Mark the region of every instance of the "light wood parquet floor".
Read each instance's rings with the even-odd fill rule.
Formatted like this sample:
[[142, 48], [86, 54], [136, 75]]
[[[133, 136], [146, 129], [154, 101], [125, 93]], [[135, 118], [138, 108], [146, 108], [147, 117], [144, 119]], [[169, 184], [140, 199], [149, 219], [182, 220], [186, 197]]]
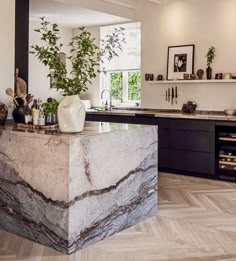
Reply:
[[19, 237], [0, 231], [0, 261], [11, 261], [15, 260], [28, 261], [156, 261], [160, 260], [181, 261], [236, 261], [236, 184], [175, 175], [163, 173], [160, 175], [159, 188], [159, 201], [160, 211], [158, 215], [144, 222], [86, 249], [71, 256], [67, 256]]

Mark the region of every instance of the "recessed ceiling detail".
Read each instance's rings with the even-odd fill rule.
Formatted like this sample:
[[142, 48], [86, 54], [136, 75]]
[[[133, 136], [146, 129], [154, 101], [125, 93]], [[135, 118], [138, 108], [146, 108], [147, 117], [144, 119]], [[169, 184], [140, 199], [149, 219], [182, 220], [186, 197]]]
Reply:
[[[138, 9], [139, 3], [140, 0], [104, 0], [102, 1], [106, 2], [120, 6], [121, 6], [132, 9]], [[147, 2], [151, 2], [157, 4], [162, 4], [163, 2], [163, 0], [146, 0]]]
[[132, 9], [137, 9], [138, 5], [138, 2], [140, 1], [136, 0], [104, 0], [102, 1], [106, 2], [120, 6], [121, 6]]
[[163, 0], [149, 0], [147, 1], [152, 2], [158, 4], [162, 4], [163, 2]]
[[82, 8], [78, 5], [67, 4], [52, 0], [30, 0], [30, 20], [39, 20], [40, 17], [45, 16], [50, 22], [57, 23], [62, 26], [74, 28], [81, 26], [85, 26], [87, 27], [103, 25], [114, 24], [122, 23], [131, 21], [129, 19], [101, 12], [95, 11], [90, 9]]

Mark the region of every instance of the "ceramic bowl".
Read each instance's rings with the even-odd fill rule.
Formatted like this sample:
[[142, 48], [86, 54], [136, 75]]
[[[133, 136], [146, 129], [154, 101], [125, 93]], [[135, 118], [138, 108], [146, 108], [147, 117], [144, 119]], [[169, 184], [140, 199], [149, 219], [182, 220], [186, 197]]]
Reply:
[[224, 110], [225, 114], [231, 116], [235, 115], [236, 111], [236, 110], [232, 109], [228, 109]]

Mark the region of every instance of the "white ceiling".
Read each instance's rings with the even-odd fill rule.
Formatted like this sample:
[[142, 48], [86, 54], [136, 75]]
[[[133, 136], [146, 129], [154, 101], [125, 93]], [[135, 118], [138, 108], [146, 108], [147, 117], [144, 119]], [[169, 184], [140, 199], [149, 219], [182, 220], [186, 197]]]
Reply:
[[30, 0], [30, 20], [37, 20], [44, 15], [49, 21], [53, 23], [57, 23], [62, 26], [74, 28], [81, 26], [87, 26], [85, 27], [101, 25], [114, 24], [122, 23], [130, 21], [129, 19], [117, 16], [112, 15], [105, 13], [83, 8], [77, 5], [73, 5], [69, 4], [61, 3], [56, 0]]
[[[138, 5], [140, 0], [103, 0], [103, 1], [112, 3], [118, 5], [133, 9], [137, 9], [138, 7]], [[145, 0], [156, 4], [162, 4], [164, 0]]]

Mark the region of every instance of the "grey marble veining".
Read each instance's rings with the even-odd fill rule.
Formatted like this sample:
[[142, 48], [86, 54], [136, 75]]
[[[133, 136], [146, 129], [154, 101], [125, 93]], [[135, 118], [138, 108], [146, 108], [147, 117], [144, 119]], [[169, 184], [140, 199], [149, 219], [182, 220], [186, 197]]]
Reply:
[[101, 240], [156, 214], [157, 210], [157, 154], [158, 140], [157, 127], [121, 124], [97, 123], [91, 123], [86, 125], [84, 132], [80, 134], [62, 134], [57, 131], [44, 131], [19, 129], [12, 126], [0, 127], [0, 228], [63, 252], [69, 254]]

